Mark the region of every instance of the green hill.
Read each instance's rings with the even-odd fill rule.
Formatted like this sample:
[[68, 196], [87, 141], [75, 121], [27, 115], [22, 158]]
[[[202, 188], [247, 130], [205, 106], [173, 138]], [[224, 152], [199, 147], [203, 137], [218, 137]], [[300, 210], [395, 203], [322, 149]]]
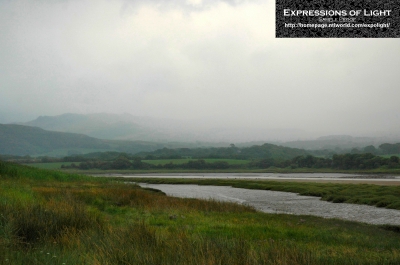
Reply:
[[138, 154], [145, 157], [168, 158], [188, 157], [195, 158], [216, 158], [239, 159], [265, 159], [267, 158], [280, 159], [284, 160], [293, 158], [297, 156], [301, 156], [310, 155], [307, 151], [300, 149], [285, 147], [267, 143], [260, 146], [256, 145], [249, 147], [239, 148], [231, 144], [231, 147], [209, 148], [185, 148], [171, 149], [165, 148], [150, 152], [142, 152]]
[[59, 149], [70, 149], [71, 151], [74, 149], [109, 149], [110, 146], [98, 139], [81, 134], [65, 133], [48, 131], [35, 127], [18, 125], [0, 124], [0, 154], [21, 155], [34, 155], [47, 153]]
[[297, 156], [310, 154], [304, 150], [280, 146], [271, 144], [256, 145], [249, 147], [239, 148], [233, 145], [231, 147], [193, 148], [177, 148], [184, 146], [190, 146], [190, 144], [176, 143], [162, 143], [143, 141], [111, 140], [107, 140], [99, 139], [82, 134], [48, 131], [37, 127], [9, 124], [0, 124], [0, 154], [5, 155], [14, 155], [23, 156], [27, 155], [36, 156], [60, 156], [85, 154], [93, 152], [103, 152], [112, 151], [129, 153], [134, 154], [138, 153], [143, 156], [152, 155], [158, 157], [167, 157], [219, 158], [246, 159], [262, 159], [266, 158], [285, 159], [290, 159]]
[[0, 154], [25, 156], [23, 155], [39, 156], [37, 155], [62, 156], [76, 154], [82, 154], [92, 152], [114, 151], [132, 153], [137, 153], [143, 151], [151, 151], [166, 147], [174, 146], [160, 143], [141, 141], [129, 141], [103, 140], [87, 136], [83, 134], [69, 133], [49, 131], [36, 127], [6, 124], [0, 124]]

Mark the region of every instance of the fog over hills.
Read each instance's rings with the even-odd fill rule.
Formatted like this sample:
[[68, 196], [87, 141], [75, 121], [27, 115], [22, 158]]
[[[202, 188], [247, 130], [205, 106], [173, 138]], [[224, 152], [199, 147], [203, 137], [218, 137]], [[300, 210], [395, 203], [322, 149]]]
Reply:
[[400, 91], [399, 87], [400, 51], [398, 39], [326, 38], [277, 38], [275, 29], [276, 1], [181, 0], [173, 1], [111, 0], [47, 1], [17, 0], [0, 2], [0, 123], [30, 122], [26, 124], [61, 132], [81, 133], [104, 139], [191, 142], [196, 141], [238, 143], [257, 141], [281, 143], [310, 140], [329, 135], [348, 135], [354, 137], [384, 137], [400, 135]]
[[[345, 135], [335, 135], [321, 136], [313, 139], [301, 130], [260, 130], [244, 127], [213, 127], [204, 122], [194, 121], [188, 121], [135, 116], [128, 114], [111, 114], [107, 113], [85, 114], [75, 114], [69, 113], [56, 116], [41, 116], [34, 120], [20, 124], [0, 124], [0, 154], [18, 155], [63, 156], [73, 154], [83, 154], [93, 152], [113, 151], [130, 153], [149, 152], [164, 148], [191, 148], [228, 147], [232, 142], [239, 148], [269, 144], [280, 146], [280, 148], [287, 147], [313, 151], [320, 150], [319, 155], [326, 155], [335, 153], [354, 152], [362, 151], [367, 146], [378, 146], [384, 143], [399, 143], [400, 139], [397, 135], [390, 137], [360, 137]], [[297, 138], [302, 140], [292, 140]]]
[[66, 132], [60, 132], [45, 130], [41, 128], [29, 126], [13, 124], [0, 124], [0, 154], [7, 155], [16, 155], [23, 156], [27, 155], [38, 156], [56, 156], [56, 157], [69, 155], [84, 154], [94, 152], [99, 152], [112, 151], [129, 153], [133, 154], [144, 151], [147, 152], [165, 148], [198, 147], [203, 147], [203, 144], [179, 143], [164, 143], [144, 141], [110, 140], [99, 139], [82, 134]]
[[120, 140], [138, 140], [171, 142], [169, 141], [190, 142], [200, 141], [205, 142], [223, 142], [227, 143], [234, 142], [266, 141], [289, 140], [303, 138], [307, 135], [304, 131], [293, 129], [263, 129], [251, 128], [244, 126], [222, 126], [210, 125], [206, 121], [198, 120], [180, 120], [156, 118], [152, 117], [135, 116], [127, 113], [121, 114], [98, 113], [94, 114], [75, 114], [69, 113], [56, 116], [41, 116], [34, 120], [24, 123], [18, 123], [23, 125], [39, 127], [43, 129], [54, 131], [80, 133], [90, 136], [103, 139]]
[[165, 143], [172, 142], [181, 143], [181, 146], [227, 146], [231, 143], [235, 143], [239, 146], [261, 145], [265, 143], [272, 143], [288, 147], [312, 150], [328, 149], [333, 150], [339, 150], [357, 148], [361, 148], [370, 145], [378, 146], [383, 143], [393, 143], [400, 142], [400, 137], [396, 135], [383, 137], [361, 137], [345, 135], [333, 135], [314, 137], [310, 134], [302, 130], [290, 129], [279, 129], [271, 130], [244, 127], [224, 126], [211, 126], [204, 121], [182, 120], [167, 119], [139, 116], [135, 116], [127, 113], [121, 114], [100, 113], [90, 114], [78, 114], [68, 113], [56, 116], [41, 116], [34, 120], [21, 124], [29, 126], [35, 126], [46, 130], [53, 131], [84, 134], [93, 137], [102, 139], [113, 140], [145, 141]]

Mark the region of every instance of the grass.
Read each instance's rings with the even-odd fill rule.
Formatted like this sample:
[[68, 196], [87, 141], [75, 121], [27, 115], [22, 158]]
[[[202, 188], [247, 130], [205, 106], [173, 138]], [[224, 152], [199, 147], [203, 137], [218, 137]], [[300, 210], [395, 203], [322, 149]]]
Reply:
[[304, 168], [300, 169], [272, 169], [268, 170], [262, 169], [227, 169], [203, 170], [175, 169], [160, 169], [142, 170], [144, 169], [136, 170], [111, 170], [91, 169], [87, 170], [73, 169], [69, 169], [49, 168], [47, 169], [53, 170], [57, 170], [69, 173], [76, 174], [104, 175], [111, 174], [122, 174], [126, 175], [131, 174], [163, 174], [186, 173], [279, 173], [283, 174], [290, 173], [337, 173], [352, 174], [359, 175], [357, 174], [368, 175], [385, 175], [400, 176], [400, 169], [382, 170], [366, 171], [344, 170], [341, 171], [329, 169], [323, 170], [308, 169]]
[[[142, 169], [112, 170], [90, 169], [86, 170], [74, 169], [62, 169], [61, 166], [64, 165], [68, 166], [74, 163], [78, 166], [80, 162], [46, 162], [42, 163], [30, 163], [25, 165], [27, 165], [38, 168], [54, 170], [60, 170], [67, 172], [81, 174], [105, 174], [109, 173], [128, 174], [160, 173], [336, 173], [359, 174], [381, 174], [400, 175], [400, 169], [396, 168], [381, 167], [376, 169], [360, 170], [351, 169], [349, 170], [341, 170], [326, 168], [282, 168], [272, 167], [265, 169], [243, 168], [219, 169], [206, 169], [202, 170], [196, 169]], [[178, 164], [183, 164], [195, 159], [170, 159], [148, 160], [142, 160], [143, 162], [155, 165], [164, 165], [169, 163]], [[245, 165], [249, 163], [249, 160], [230, 159], [204, 159], [207, 163], [211, 163], [224, 161], [231, 165]]]
[[[59, 148], [61, 149], [57, 149], [44, 153], [40, 153], [40, 156], [57, 157], [62, 157], [71, 155], [71, 148]], [[83, 148], [73, 148], [73, 151], [77, 154], [84, 154], [96, 152], [106, 152], [110, 150], [108, 149], [103, 149]]]
[[400, 228], [395, 226], [377, 226], [317, 217], [259, 213], [249, 206], [208, 200], [186, 199], [169, 197], [155, 190], [146, 190], [132, 184], [122, 183], [114, 179], [96, 178], [38, 169], [0, 162], [0, 264], [176, 264], [354, 264], [400, 264]]
[[3, 162], [0, 159], [0, 177], [5, 178], [10, 178], [17, 179], [24, 178], [22, 179], [41, 180], [55, 180], [59, 181], [80, 180], [87, 179], [88, 177], [83, 175], [77, 174], [67, 174], [63, 172], [57, 171], [52, 171], [35, 168], [29, 166]]
[[[158, 164], [164, 165], [169, 163], [178, 164], [182, 164], [186, 163], [190, 161], [196, 161], [199, 159], [161, 159], [159, 160], [142, 160], [142, 162], [143, 162], [155, 165], [160, 165]], [[227, 159], [204, 159], [206, 163], [222, 162], [226, 162], [231, 165], [239, 165], [246, 164], [250, 162], [249, 160]]]
[[61, 166], [64, 165], [69, 166], [73, 163], [78, 164], [81, 162], [43, 162], [45, 163], [39, 162], [41, 163], [34, 163], [24, 164], [33, 167], [45, 169], [61, 169]]
[[[129, 174], [161, 173], [335, 173], [358, 174], [381, 174], [400, 175], [400, 169], [379, 168], [375, 169], [365, 170], [340, 170], [324, 168], [319, 169], [311, 168], [298, 168], [294, 169], [288, 168], [279, 168], [273, 167], [266, 169], [249, 169], [245, 168], [225, 169], [206, 169], [202, 170], [196, 169], [145, 169], [111, 170], [89, 169], [90, 170], [68, 169], [61, 169], [61, 164], [69, 164], [69, 162], [60, 163], [40, 163], [26, 164], [28, 165], [40, 168], [60, 170], [66, 172], [82, 174], [106, 174], [110, 173]], [[164, 160], [164, 162], [168, 161], [168, 163], [172, 160]], [[237, 160], [240, 161], [247, 161], [245, 160]]]

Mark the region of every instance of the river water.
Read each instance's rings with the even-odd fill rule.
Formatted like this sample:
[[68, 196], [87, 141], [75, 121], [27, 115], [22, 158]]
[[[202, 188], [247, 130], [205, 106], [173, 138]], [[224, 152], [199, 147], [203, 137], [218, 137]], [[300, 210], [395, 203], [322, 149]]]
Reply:
[[[261, 211], [269, 213], [280, 213], [300, 215], [312, 215], [327, 218], [335, 218], [372, 224], [385, 224], [400, 225], [400, 211], [398, 210], [379, 208], [371, 206], [342, 203], [332, 203], [320, 200], [320, 197], [305, 196], [301, 196], [294, 193], [262, 190], [253, 190], [223, 186], [176, 185], [172, 184], [153, 184], [139, 183], [143, 187], [151, 187], [162, 191], [171, 196], [180, 197], [210, 199], [240, 203], [252, 206]], [[312, 176], [311, 179], [341, 179], [377, 181], [399, 181], [398, 177], [390, 176], [375, 178], [368, 176], [357, 176], [346, 174], [318, 174]], [[244, 174], [237, 175], [231, 174], [224, 175], [218, 174], [199, 174], [191, 175], [183, 174], [188, 178], [249, 178], [258, 179], [263, 177], [267, 179], [272, 177], [268, 176], [251, 176]], [[310, 179], [310, 174], [295, 174], [295, 179]], [[156, 175], [152, 177], [170, 177], [182, 178], [183, 176], [177, 174], [165, 176]], [[292, 179], [292, 174], [286, 174], [281, 178]], [[136, 175], [128, 177], [151, 177], [148, 175]], [[274, 178], [279, 179], [280, 174]]]
[[95, 175], [98, 176], [108, 176], [132, 178], [136, 177], [147, 178], [187, 178], [194, 179], [192, 178], [201, 179], [246, 179], [269, 180], [284, 180], [282, 181], [290, 180], [299, 181], [340, 182], [363, 183], [377, 183], [384, 184], [382, 183], [400, 185], [400, 176], [390, 175], [361, 175], [353, 174], [331, 173], [165, 173], [163, 174], [146, 174], [124, 175], [119, 174], [103, 175]]

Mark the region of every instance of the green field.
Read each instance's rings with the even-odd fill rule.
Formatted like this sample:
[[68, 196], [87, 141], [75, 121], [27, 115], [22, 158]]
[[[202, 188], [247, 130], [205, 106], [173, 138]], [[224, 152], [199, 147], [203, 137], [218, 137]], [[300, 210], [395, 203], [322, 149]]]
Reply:
[[[160, 160], [142, 160], [142, 162], [143, 162], [155, 165], [160, 165], [158, 164], [164, 165], [169, 163], [178, 164], [182, 164], [186, 163], [190, 161], [199, 160], [197, 159], [162, 159]], [[249, 160], [228, 159], [203, 159], [204, 161], [208, 163], [221, 162], [226, 162], [229, 164], [235, 165], [242, 164], [246, 164], [250, 162]]]
[[[282, 168], [272, 167], [265, 169], [250, 169], [246, 168], [230, 169], [205, 169], [201, 170], [197, 169], [132, 169], [120, 170], [114, 169], [110, 170], [92, 169], [87, 170], [75, 169], [61, 169], [61, 165], [69, 165], [72, 163], [78, 164], [81, 162], [57, 162], [53, 163], [34, 163], [24, 164], [26, 165], [38, 168], [56, 170], [61, 170], [72, 173], [93, 174], [109, 174], [113, 173], [124, 174], [133, 174], [156, 173], [340, 173], [363, 174], [381, 174], [400, 175], [400, 169], [395, 169], [381, 168], [365, 170], [357, 170], [353, 169], [349, 170], [338, 170], [327, 168], [322, 168], [318, 169], [312, 168]], [[185, 163], [186, 159], [177, 159], [171, 160], [143, 160], [144, 162], [151, 161], [156, 165], [160, 163], [164, 163], [166, 164], [171, 162], [176, 163]], [[206, 159], [206, 161], [214, 162], [217, 161], [226, 161], [229, 163], [248, 163], [248, 160], [210, 159]]]
[[[78, 165], [81, 162], [48, 162], [44, 163], [31, 163], [25, 165], [45, 169], [61, 169], [61, 165], [70, 165], [74, 163]], [[142, 160], [142, 163], [143, 162], [155, 165], [161, 164], [162, 165], [169, 164], [167, 163], [182, 164], [186, 163], [189, 161], [194, 160], [198, 160], [196, 159], [164, 159], [162, 160]], [[245, 164], [250, 162], [247, 160], [225, 159], [204, 159], [206, 162], [210, 163], [224, 161], [230, 164]]]
[[33, 163], [25, 164], [25, 165], [34, 167], [44, 169], [61, 169], [61, 166], [64, 165], [71, 165], [72, 163], [79, 164], [79, 162], [48, 162], [46, 163]]
[[[243, 205], [206, 200], [173, 198], [151, 189], [143, 189], [135, 185], [128, 185], [109, 178], [94, 178], [81, 175], [45, 170], [0, 162], [0, 264], [135, 264], [190, 264], [231, 264], [242, 265], [265, 264], [307, 264], [311, 265], [328, 264], [400, 264], [400, 226], [378, 226], [318, 217], [262, 213]], [[354, 190], [355, 185], [347, 185], [349, 190]], [[361, 191], [364, 186], [356, 185]], [[286, 182], [277, 184], [285, 186]]]

